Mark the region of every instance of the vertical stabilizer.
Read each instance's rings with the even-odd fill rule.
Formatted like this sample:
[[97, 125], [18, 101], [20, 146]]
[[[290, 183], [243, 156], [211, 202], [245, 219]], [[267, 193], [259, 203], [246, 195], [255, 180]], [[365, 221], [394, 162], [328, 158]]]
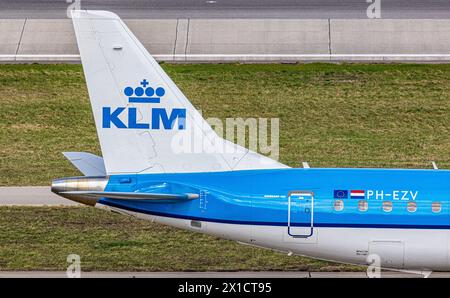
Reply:
[[[242, 169], [281, 168], [287, 166], [224, 140], [217, 135], [158, 64], [116, 14], [104, 11], [72, 11], [72, 17], [98, 134], [101, 146], [105, 166], [107, 174], [128, 173], [164, 173], [226, 171]], [[220, 150], [204, 150], [203, 148], [220, 148]]]

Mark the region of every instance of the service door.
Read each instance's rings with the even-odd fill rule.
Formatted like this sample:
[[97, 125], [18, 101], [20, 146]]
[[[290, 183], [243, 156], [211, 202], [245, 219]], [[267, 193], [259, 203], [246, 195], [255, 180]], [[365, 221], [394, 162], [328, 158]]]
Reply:
[[375, 255], [380, 258], [380, 262], [379, 266], [382, 268], [393, 268], [400, 269], [404, 267], [404, 245], [403, 241], [399, 241], [387, 240], [386, 241], [380, 240], [374, 240], [369, 242], [369, 255]]
[[288, 194], [288, 235], [295, 238], [307, 238], [312, 236], [314, 232], [313, 226], [314, 214], [314, 196], [313, 192], [309, 191], [293, 191]]

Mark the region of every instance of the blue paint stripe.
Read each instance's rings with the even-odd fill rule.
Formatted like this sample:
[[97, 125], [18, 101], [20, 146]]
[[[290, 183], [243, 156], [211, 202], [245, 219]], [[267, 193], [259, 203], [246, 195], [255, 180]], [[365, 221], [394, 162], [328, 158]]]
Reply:
[[[208, 218], [198, 217], [192, 216], [151, 211], [127, 206], [104, 200], [100, 200], [99, 203], [105, 205], [131, 211], [150, 215], [173, 218], [189, 220], [195, 220], [209, 222], [232, 224], [249, 225], [274, 226], [283, 226], [287, 227], [287, 222], [277, 222], [255, 221], [246, 221], [232, 220]], [[314, 223], [314, 227], [346, 228], [373, 228], [396, 229], [450, 229], [450, 225], [420, 225], [398, 224], [362, 224], [340, 223]], [[311, 224], [303, 224], [291, 223], [291, 226], [300, 226], [309, 227]]]

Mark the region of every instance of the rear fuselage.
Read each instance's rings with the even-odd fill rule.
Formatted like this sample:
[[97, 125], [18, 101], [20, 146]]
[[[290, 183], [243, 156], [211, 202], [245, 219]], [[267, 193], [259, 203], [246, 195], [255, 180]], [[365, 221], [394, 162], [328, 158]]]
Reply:
[[435, 170], [337, 169], [280, 169], [276, 170], [259, 170], [181, 174], [111, 175], [104, 191], [145, 192], [196, 192], [200, 194], [199, 199], [175, 203], [101, 199], [97, 202], [98, 206], [106, 206], [118, 211], [167, 224], [210, 234], [250, 244], [313, 257], [343, 262], [365, 264], [368, 255], [378, 254], [384, 267], [444, 270], [450, 268], [447, 256], [450, 231], [449, 209], [450, 189], [450, 171]]

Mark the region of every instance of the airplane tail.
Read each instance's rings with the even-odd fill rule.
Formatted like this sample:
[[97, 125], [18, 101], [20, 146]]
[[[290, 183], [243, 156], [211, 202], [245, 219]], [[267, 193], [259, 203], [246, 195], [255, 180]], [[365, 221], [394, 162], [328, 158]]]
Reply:
[[117, 15], [112, 12], [76, 10], [71, 13], [98, 135], [107, 174], [132, 173], [172, 173], [222, 171], [253, 169], [285, 168], [286, 166], [271, 159], [225, 140], [218, 136], [159, 65]]

